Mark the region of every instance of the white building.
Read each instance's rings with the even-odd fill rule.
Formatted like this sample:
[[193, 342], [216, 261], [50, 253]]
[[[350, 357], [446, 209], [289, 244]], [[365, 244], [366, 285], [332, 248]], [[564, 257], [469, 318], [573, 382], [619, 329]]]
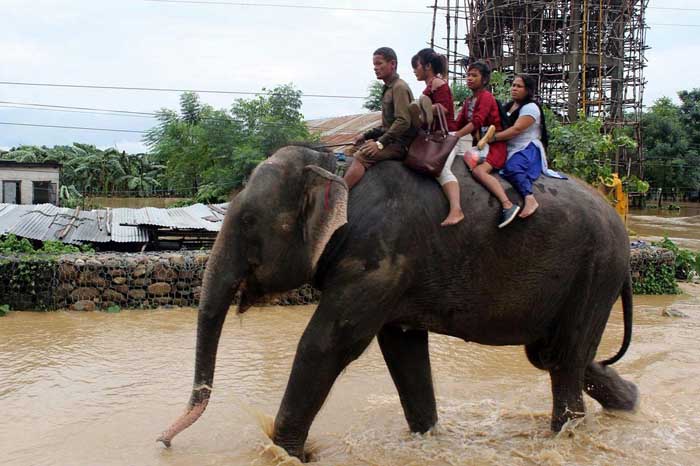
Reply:
[[56, 162], [30, 163], [0, 160], [0, 203], [13, 204], [37, 204], [50, 203], [58, 206], [58, 195], [60, 187], [59, 183], [61, 164]]

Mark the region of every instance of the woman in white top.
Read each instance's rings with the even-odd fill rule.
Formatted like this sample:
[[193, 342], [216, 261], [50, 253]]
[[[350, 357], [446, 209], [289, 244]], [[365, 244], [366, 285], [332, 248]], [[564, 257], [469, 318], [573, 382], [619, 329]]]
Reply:
[[566, 178], [547, 167], [546, 150], [548, 138], [543, 112], [539, 104], [534, 101], [535, 87], [535, 80], [528, 75], [517, 75], [512, 83], [511, 92], [512, 101], [506, 104], [506, 109], [509, 119], [509, 126], [506, 130], [496, 133], [493, 137], [492, 141], [507, 141], [507, 160], [501, 174], [524, 198], [525, 204], [518, 217], [525, 218], [533, 214], [539, 206], [532, 192], [532, 183], [543, 173], [550, 177]]

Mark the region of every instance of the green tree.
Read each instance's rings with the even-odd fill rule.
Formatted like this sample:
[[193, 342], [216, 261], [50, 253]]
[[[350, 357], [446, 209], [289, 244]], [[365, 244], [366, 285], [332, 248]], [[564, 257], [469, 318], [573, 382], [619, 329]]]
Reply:
[[700, 88], [696, 88], [689, 91], [684, 90], [679, 92], [678, 95], [681, 101], [680, 112], [680, 118], [688, 133], [691, 144], [695, 147], [700, 146]]
[[279, 147], [297, 141], [315, 141], [314, 137], [308, 131], [301, 112], [301, 92], [290, 85], [282, 85], [270, 90], [263, 89], [264, 94], [254, 98], [236, 100], [229, 111], [215, 109], [201, 102], [195, 93], [182, 94], [179, 112], [163, 109], [156, 114], [160, 124], [148, 131], [145, 141], [155, 162], [166, 167], [162, 183], [170, 188], [191, 193], [199, 200], [209, 202], [225, 199], [232, 190], [240, 188], [257, 164]]
[[502, 103], [504, 103], [511, 100], [510, 90], [511, 86], [510, 81], [507, 74], [499, 71], [493, 71], [491, 75], [490, 83], [491, 91], [495, 98]]
[[678, 94], [686, 98], [685, 108], [676, 106], [669, 98], [665, 97], [657, 100], [648, 112], [644, 113], [641, 120], [642, 128], [643, 146], [645, 150], [645, 178], [654, 187], [667, 189], [671, 188], [677, 190], [684, 188], [696, 189], [700, 188], [700, 157], [698, 157], [698, 150], [692, 147], [691, 142], [693, 135], [693, 110], [691, 94], [684, 91]]
[[471, 90], [464, 84], [460, 82], [456, 82], [451, 89], [453, 97], [453, 100], [456, 106], [460, 107], [469, 96], [471, 96]]
[[363, 108], [372, 111], [380, 111], [383, 94], [383, 90], [384, 84], [380, 81], [373, 81], [368, 87], [368, 95], [365, 100], [363, 104]]
[[[78, 193], [87, 191], [109, 193], [115, 190], [130, 190], [134, 182], [129, 179], [135, 176], [145, 167], [138, 162], [138, 156], [133, 156], [113, 148], [107, 149], [99, 149], [94, 145], [75, 143], [69, 146], [63, 145], [50, 148], [26, 145], [14, 148], [2, 155], [4, 159], [25, 162], [43, 162], [54, 161], [62, 164], [61, 185], [67, 189], [60, 191], [72, 199], [76, 198]], [[158, 171], [158, 167], [147, 164], [148, 171], [143, 179], [158, 177], [153, 171]]]
[[544, 109], [549, 133], [549, 145], [547, 151], [548, 158], [552, 159], [555, 169], [574, 175], [590, 183], [597, 183], [603, 180], [608, 182], [612, 174], [611, 157], [619, 147], [635, 148], [636, 144], [631, 138], [621, 133], [604, 134], [602, 131], [603, 121], [597, 118], [588, 118], [581, 113], [576, 122], [569, 124], [561, 124], [548, 109]]

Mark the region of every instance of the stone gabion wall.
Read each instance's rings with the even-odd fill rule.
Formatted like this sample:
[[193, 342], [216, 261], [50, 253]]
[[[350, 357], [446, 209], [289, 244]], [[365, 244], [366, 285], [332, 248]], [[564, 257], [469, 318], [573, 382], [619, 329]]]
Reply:
[[663, 264], [671, 267], [675, 267], [675, 254], [670, 250], [658, 247], [649, 246], [642, 247], [631, 249], [630, 254], [630, 268], [633, 281], [645, 275], [647, 271], [659, 269]]
[[[151, 308], [167, 306], [197, 307], [200, 298], [202, 281], [209, 251], [183, 251], [175, 253], [108, 253], [67, 255], [56, 258], [3, 258], [0, 264], [0, 304], [9, 304], [12, 309], [46, 310], [67, 309], [88, 311], [116, 306], [120, 308]], [[298, 289], [270, 299], [266, 304], [280, 305], [309, 304], [319, 301], [320, 293], [306, 284]], [[34, 272], [37, 279], [16, 280], [19, 270], [30, 277]], [[29, 263], [39, 271], [28, 272]]]
[[9, 304], [12, 310], [45, 310], [52, 309], [54, 291], [58, 285], [56, 274], [57, 270], [56, 263], [45, 257], [29, 256], [21, 259], [14, 257], [6, 257], [0, 256], [0, 305]]
[[54, 308], [70, 308], [76, 310], [93, 310], [98, 307], [105, 308], [115, 305], [128, 308], [148, 308], [171, 305], [176, 306], [196, 306], [201, 292], [201, 282], [208, 255], [196, 252], [185, 252], [173, 254], [154, 253], [134, 254], [105, 254], [61, 257], [58, 264], [58, 286], [55, 292]]
[[[197, 307], [200, 298], [202, 279], [210, 251], [182, 251], [175, 253], [106, 253], [67, 255], [56, 258], [32, 256], [23, 258], [15, 257], [0, 257], [0, 305], [9, 304], [12, 310], [48, 310], [67, 309], [87, 311], [117, 306], [121, 308], [150, 308], [174, 306]], [[663, 265], [674, 267], [675, 257], [672, 251], [648, 246], [631, 250], [630, 261], [633, 281], [640, 280]], [[320, 291], [306, 285], [298, 289], [271, 298], [264, 304], [277, 305], [300, 305], [317, 303], [320, 298]]]

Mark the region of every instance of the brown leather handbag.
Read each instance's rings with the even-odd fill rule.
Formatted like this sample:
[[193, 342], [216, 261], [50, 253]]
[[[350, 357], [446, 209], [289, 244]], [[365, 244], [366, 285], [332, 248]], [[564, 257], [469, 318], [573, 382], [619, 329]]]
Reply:
[[449, 155], [457, 143], [459, 138], [457, 136], [448, 134], [448, 129], [446, 118], [443, 110], [438, 105], [437, 109], [438, 123], [432, 132], [421, 129], [418, 130], [418, 134], [410, 145], [404, 163], [408, 167], [417, 172], [434, 177], [439, 176], [444, 166]]

